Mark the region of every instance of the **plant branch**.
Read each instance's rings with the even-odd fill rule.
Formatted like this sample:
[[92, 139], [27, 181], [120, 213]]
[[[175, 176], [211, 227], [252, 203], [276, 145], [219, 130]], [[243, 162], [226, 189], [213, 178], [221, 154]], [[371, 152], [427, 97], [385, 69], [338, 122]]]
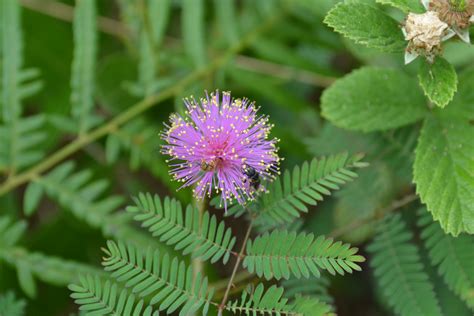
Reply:
[[240, 265], [241, 261], [243, 257], [247, 242], [250, 236], [251, 231], [253, 224], [253, 219], [252, 219], [247, 229], [246, 235], [245, 235], [243, 243], [235, 264], [230, 278], [228, 282], [227, 287], [222, 300], [219, 306], [218, 311], [218, 315], [222, 315], [222, 312], [228, 299], [229, 293], [231, 288], [238, 269]]
[[393, 201], [390, 205], [376, 213], [372, 216], [360, 219], [352, 222], [342, 227], [336, 229], [332, 231], [329, 235], [331, 237], [336, 238], [371, 222], [379, 219], [386, 214], [393, 212], [405, 206], [418, 199], [418, 196], [415, 194], [410, 194], [398, 200]]
[[6, 180], [0, 187], [0, 196], [24, 183], [28, 182], [87, 145], [100, 138], [114, 131], [127, 122], [166, 99], [176, 95], [184, 87], [197, 80], [202, 78], [211, 73], [227, 62], [233, 56], [258, 37], [261, 33], [266, 31], [281, 18], [282, 12], [268, 19], [259, 27], [246, 34], [238, 43], [230, 48], [221, 57], [216, 59], [206, 67], [197, 70], [180, 80], [170, 87], [157, 94], [152, 95], [137, 103], [129, 108], [106, 123], [76, 139], [67, 145], [58, 150], [46, 159], [29, 169]]

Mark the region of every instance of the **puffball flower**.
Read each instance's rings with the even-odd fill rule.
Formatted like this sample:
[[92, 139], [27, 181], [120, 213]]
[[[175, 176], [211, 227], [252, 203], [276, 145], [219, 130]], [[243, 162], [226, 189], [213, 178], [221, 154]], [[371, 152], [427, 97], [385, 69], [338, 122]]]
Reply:
[[[168, 161], [171, 165], [170, 173], [175, 179], [183, 183], [182, 187], [194, 186], [194, 196], [200, 200], [214, 191], [221, 194], [221, 200], [227, 210], [227, 202], [234, 199], [240, 204], [244, 204], [249, 200], [254, 199], [256, 192], [261, 190], [260, 180], [272, 180], [278, 172], [280, 159], [277, 154], [276, 139], [269, 139], [269, 134], [273, 126], [268, 123], [268, 116], [257, 115], [258, 109], [253, 102], [246, 99], [232, 99], [230, 92], [224, 92], [220, 95], [217, 91], [197, 101], [191, 97], [184, 100], [187, 109], [183, 116], [175, 113], [170, 116], [170, 124], [165, 124], [165, 130], [160, 134], [166, 144], [162, 146], [162, 153], [172, 157]], [[258, 174], [258, 183], [250, 179], [246, 169]]]

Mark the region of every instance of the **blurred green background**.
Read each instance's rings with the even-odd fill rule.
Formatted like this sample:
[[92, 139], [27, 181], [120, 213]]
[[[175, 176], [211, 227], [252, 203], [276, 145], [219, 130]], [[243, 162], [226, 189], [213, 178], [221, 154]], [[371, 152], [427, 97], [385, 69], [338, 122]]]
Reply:
[[[184, 204], [192, 201], [189, 189], [176, 192], [177, 185], [169, 179], [167, 166], [159, 152], [159, 133], [171, 112], [183, 110], [182, 98], [191, 95], [202, 97], [205, 90], [230, 90], [235, 97], [246, 97], [255, 100], [274, 125], [273, 136], [280, 138], [280, 156], [284, 157], [282, 169], [288, 168], [317, 156], [345, 151], [365, 153], [372, 166], [361, 172], [360, 178], [308, 213], [301, 223], [306, 230], [318, 234], [335, 234], [344, 240], [363, 247], [373, 231], [373, 219], [394, 201], [412, 193], [411, 172], [412, 155], [419, 127], [415, 125], [395, 131], [364, 134], [339, 129], [320, 117], [319, 101], [322, 91], [343, 75], [363, 65], [402, 66], [402, 54], [382, 54], [354, 44], [342, 38], [322, 23], [325, 13], [338, 1], [330, 0], [296, 0], [292, 1], [254, 0], [172, 0], [166, 8], [161, 1], [129, 0], [101, 0], [97, 2], [97, 57], [94, 74], [94, 127], [99, 126], [148, 96], [165, 92], [169, 94], [155, 106], [126, 123], [122, 128], [85, 146], [66, 159], [75, 163], [75, 172], [89, 169], [94, 180], [106, 179], [109, 185], [100, 197], [118, 195], [124, 198], [114, 212], [98, 224], [86, 219], [88, 210], [70, 206], [69, 202], [82, 196], [61, 197], [53, 192], [42, 198], [32, 216], [25, 216], [23, 200], [26, 184], [0, 196], [0, 213], [28, 221], [28, 228], [20, 246], [29, 253], [39, 253], [99, 267], [102, 247], [105, 239], [138, 234], [139, 229], [122, 218], [123, 209], [138, 192], [146, 191], [178, 197]], [[35, 162], [32, 167], [74, 139], [66, 118], [71, 114], [71, 67], [74, 49], [73, 29], [74, 1], [20, 0], [24, 68], [38, 68], [43, 89], [23, 101], [23, 115], [44, 114], [47, 119], [43, 129], [47, 136], [41, 146], [43, 157]], [[19, 298], [27, 298], [27, 315], [69, 315], [76, 312], [64, 280], [43, 282], [39, 272], [35, 296], [28, 298], [19, 286], [16, 270], [6, 260], [0, 261], [0, 293], [12, 289]], [[386, 315], [385, 304], [376, 291], [370, 269], [365, 264], [363, 272], [344, 277], [331, 278], [329, 290], [339, 315]], [[457, 68], [471, 64], [474, 57], [474, 47], [454, 42], [446, 48], [446, 56]], [[213, 281], [229, 273], [229, 267], [208, 265], [206, 271]], [[437, 287], [450, 308], [458, 308], [444, 287]], [[237, 234], [242, 223], [238, 220], [227, 220]], [[417, 62], [406, 67], [407, 72], [416, 73]], [[122, 227], [131, 227], [134, 232], [121, 232]], [[448, 315], [463, 315], [464, 309]], [[401, 21], [401, 16], [386, 10]], [[221, 217], [222, 210], [212, 210]], [[195, 77], [182, 81], [190, 75]]]

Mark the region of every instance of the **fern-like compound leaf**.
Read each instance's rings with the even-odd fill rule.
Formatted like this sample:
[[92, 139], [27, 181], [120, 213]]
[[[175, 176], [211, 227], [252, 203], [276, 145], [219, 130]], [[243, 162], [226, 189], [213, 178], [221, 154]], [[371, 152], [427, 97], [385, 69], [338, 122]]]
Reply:
[[2, 55], [0, 91], [0, 131], [0, 173], [5, 172], [11, 175], [20, 169], [26, 167], [39, 160], [42, 156], [42, 152], [37, 146], [46, 138], [45, 133], [38, 131], [45, 119], [41, 115], [26, 119], [21, 118], [22, 110], [21, 100], [41, 90], [42, 82], [35, 80], [39, 74], [38, 69], [30, 69], [22, 70], [23, 62], [23, 41], [21, 27], [21, 9], [18, 1], [0, 1], [0, 57]]
[[226, 306], [226, 309], [233, 312], [248, 315], [278, 315], [282, 314], [287, 315], [296, 315], [296, 312], [290, 313], [292, 307], [287, 298], [283, 297], [283, 288], [274, 285], [265, 290], [264, 285], [260, 283], [254, 289], [250, 287], [243, 291], [240, 299], [228, 302]]
[[342, 242], [334, 242], [331, 238], [327, 238], [320, 236], [315, 239], [313, 234], [300, 233], [283, 231], [274, 231], [270, 234], [266, 233], [248, 242], [246, 256], [243, 262], [243, 266], [251, 272], [269, 279], [273, 278], [278, 279], [288, 279], [292, 276], [299, 278], [303, 277], [307, 278], [311, 275], [319, 277], [321, 269], [326, 270], [331, 274], [339, 274], [352, 273], [353, 270], [360, 271], [361, 269], [358, 263], [365, 261], [364, 257], [356, 254], [358, 249]]
[[[84, 220], [93, 227], [102, 227], [108, 214], [116, 210], [122, 204], [123, 200], [120, 196], [112, 196], [101, 199], [101, 197], [109, 185], [109, 182], [105, 180], [93, 180], [93, 174], [91, 170], [84, 170], [75, 172], [75, 164], [72, 162], [65, 162], [54, 169], [45, 176], [36, 178], [30, 185], [41, 186], [47, 195], [57, 200], [60, 205], [70, 209], [79, 218]], [[38, 196], [35, 200], [39, 201]]]
[[154, 311], [150, 305], [146, 305], [143, 299], [137, 301], [135, 295], [131, 294], [126, 290], [119, 290], [117, 284], [107, 281], [104, 283], [97, 277], [88, 276], [86, 277], [81, 277], [78, 284], [73, 284], [69, 285], [69, 289], [73, 292], [70, 297], [74, 299], [76, 304], [80, 305], [80, 310], [85, 312], [85, 315], [103, 315], [126, 316], [159, 316], [158, 311]]
[[8, 291], [8, 292], [1, 294], [0, 295], [0, 315], [5, 316], [24, 316], [25, 314], [26, 301], [22, 299], [17, 299], [15, 296], [14, 292]]
[[378, 225], [376, 237], [368, 249], [372, 254], [372, 259], [370, 263], [374, 270], [375, 277], [383, 294], [397, 315], [405, 315], [434, 316], [442, 314], [431, 283], [422, 263], [417, 247], [411, 243], [412, 237], [412, 233], [407, 229], [405, 224], [402, 220], [400, 214], [396, 214], [387, 217]]
[[295, 297], [294, 302], [291, 302], [285, 297], [283, 288], [274, 285], [266, 289], [263, 284], [259, 283], [256, 287], [249, 286], [242, 293], [241, 298], [227, 303], [225, 309], [236, 314], [245, 315], [286, 315], [290, 316], [303, 315], [319, 316], [328, 315], [332, 315], [330, 306], [313, 298], [303, 297], [299, 295]]
[[71, 81], [72, 95], [71, 93], [72, 112], [73, 116], [77, 121], [77, 128], [80, 135], [84, 134], [93, 124], [94, 119], [92, 117], [91, 111], [94, 105], [95, 68], [97, 45], [96, 16], [96, 0], [81, 0], [76, 2], [74, 21], [74, 56], [72, 66]]
[[425, 245], [429, 252], [429, 256], [432, 264], [438, 268], [438, 272], [448, 286], [474, 311], [474, 239], [470, 236], [463, 234], [457, 237], [453, 237], [444, 233], [439, 224], [433, 221], [426, 209], [420, 209], [419, 213], [421, 216], [419, 220], [419, 225], [423, 227], [421, 235], [425, 242]]
[[271, 225], [275, 226], [284, 223], [288, 223], [299, 217], [301, 212], [307, 213], [308, 209], [307, 205], [316, 205], [323, 200], [325, 195], [331, 195], [331, 191], [340, 189], [340, 186], [354, 179], [358, 176], [353, 170], [367, 165], [359, 160], [363, 157], [359, 155], [351, 157], [346, 153], [315, 159], [313, 159], [310, 163], [306, 162], [301, 165], [294, 168], [293, 172], [285, 171], [282, 177], [276, 180], [268, 186], [268, 194], [263, 194], [259, 199], [253, 208], [257, 210], [257, 216], [256, 223], [267, 226]]
[[160, 256], [159, 252], [150, 248], [145, 252], [130, 245], [109, 241], [107, 244], [106, 256], [103, 261], [104, 269], [111, 272], [112, 277], [141, 297], [150, 296], [150, 304], [153, 305], [159, 303], [159, 310], [166, 310], [168, 314], [180, 309], [179, 315], [189, 315], [202, 307], [205, 315], [211, 303], [213, 304], [211, 300], [214, 292], [213, 288], [208, 288], [208, 280], [199, 273], [195, 275], [191, 267], [187, 267], [183, 261], [180, 262], [177, 258], [172, 258], [167, 254]]
[[189, 205], [183, 213], [181, 204], [177, 200], [166, 197], [163, 202], [158, 195], [153, 196], [148, 193], [146, 194], [140, 194], [135, 200], [136, 206], [131, 206], [127, 207], [127, 211], [133, 213], [135, 220], [142, 222], [142, 226], [147, 228], [155, 236], [160, 236], [160, 241], [165, 242], [169, 245], [174, 245], [176, 250], [180, 250], [185, 254], [192, 254], [193, 257], [200, 257], [204, 260], [209, 260], [213, 263], [222, 259], [224, 263], [228, 262], [231, 253], [236, 240], [232, 233], [231, 229], [226, 227], [224, 221], [218, 222], [214, 215], [211, 216], [207, 211], [202, 214], [202, 219], [200, 220], [199, 210]]

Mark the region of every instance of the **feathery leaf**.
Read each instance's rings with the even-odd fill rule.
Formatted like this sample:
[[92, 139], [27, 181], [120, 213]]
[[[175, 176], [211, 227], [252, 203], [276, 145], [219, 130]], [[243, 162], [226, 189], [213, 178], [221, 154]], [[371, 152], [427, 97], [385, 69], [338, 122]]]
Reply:
[[397, 315], [419, 315], [434, 316], [442, 314], [431, 283], [422, 263], [417, 247], [411, 243], [412, 237], [412, 233], [408, 231], [405, 224], [401, 218], [400, 214], [388, 215], [377, 227], [377, 234], [374, 240], [367, 249], [372, 253], [372, 259], [370, 263], [374, 270], [375, 277], [379, 285], [382, 292]]
[[[299, 166], [294, 167], [293, 172], [286, 171], [283, 175], [268, 186], [269, 194], [264, 194], [250, 207], [256, 210], [257, 218], [256, 223], [260, 225], [276, 225], [290, 222], [299, 217], [301, 212], [307, 213], [309, 208], [305, 205], [316, 205], [323, 200], [325, 195], [330, 195], [332, 190], [336, 190], [340, 189], [340, 185], [347, 183], [357, 177], [357, 174], [351, 170], [367, 166], [359, 160], [362, 158], [359, 154], [350, 158], [345, 152], [344, 154], [334, 155], [317, 159], [313, 159], [310, 163], [306, 162]], [[230, 210], [230, 212], [235, 212], [235, 210]]]
[[313, 234], [300, 233], [283, 231], [274, 231], [270, 234], [266, 233], [258, 237], [254, 240], [249, 240], [246, 251], [246, 255], [242, 265], [252, 273], [256, 273], [259, 277], [263, 276], [267, 279], [288, 279], [292, 276], [297, 278], [314, 276], [319, 277], [321, 273], [320, 269], [327, 270], [331, 275], [339, 274], [352, 273], [353, 270], [360, 271], [361, 269], [358, 263], [365, 261], [363, 257], [357, 254], [358, 248], [351, 248], [349, 244], [345, 244], [341, 242], [333, 242], [332, 238], [327, 238], [320, 236], [315, 239]]
[[119, 291], [117, 284], [107, 281], [103, 284], [99, 278], [88, 275], [88, 276], [79, 278], [80, 284], [70, 284], [68, 288], [72, 291], [71, 298], [75, 299], [75, 303], [80, 305], [80, 311], [85, 311], [85, 315], [103, 315], [126, 316], [159, 316], [158, 311], [154, 311], [150, 305], [147, 306], [143, 299], [137, 302], [135, 296], [126, 290]]
[[103, 260], [104, 269], [112, 273], [112, 277], [141, 297], [149, 296], [151, 305], [159, 303], [159, 310], [166, 310], [169, 314], [181, 308], [179, 315], [187, 315], [203, 307], [205, 315], [210, 305], [214, 290], [208, 287], [208, 281], [206, 277], [202, 277], [201, 273], [197, 273], [193, 282], [194, 274], [191, 267], [187, 267], [183, 261], [180, 262], [177, 258], [172, 258], [167, 254], [160, 256], [159, 252], [150, 248], [145, 252], [130, 245], [108, 241], [107, 245], [107, 249], [104, 250], [107, 256]]
[[474, 311], [474, 241], [473, 237], [465, 234], [455, 237], [445, 234], [437, 222], [433, 222], [431, 217], [425, 208], [418, 211], [420, 217], [418, 224], [423, 227], [421, 235], [425, 243], [425, 246], [429, 252], [429, 256], [432, 264], [437, 267], [438, 273], [444, 280], [447, 285]]
[[175, 249], [180, 250], [186, 255], [191, 253], [193, 257], [200, 257], [204, 260], [210, 260], [212, 264], [222, 258], [223, 262], [227, 263], [236, 240], [232, 233], [231, 229], [226, 227], [224, 221], [218, 222], [214, 215], [211, 216], [207, 211], [202, 214], [202, 219], [200, 220], [199, 210], [189, 205], [183, 215], [181, 204], [177, 201], [166, 197], [162, 203], [158, 195], [153, 196], [148, 193], [146, 194], [140, 194], [135, 200], [136, 206], [131, 206], [127, 207], [127, 211], [133, 213], [135, 220], [142, 222], [142, 226], [147, 228], [155, 236], [159, 236], [161, 241], [169, 245], [175, 245]]
[[76, 0], [76, 4], [73, 24], [74, 30], [74, 56], [72, 65], [71, 84], [72, 94], [71, 92], [72, 113], [73, 117], [77, 120], [77, 130], [79, 135], [83, 135], [95, 123], [91, 111], [94, 105], [95, 68], [97, 45], [96, 16], [96, 0]]

